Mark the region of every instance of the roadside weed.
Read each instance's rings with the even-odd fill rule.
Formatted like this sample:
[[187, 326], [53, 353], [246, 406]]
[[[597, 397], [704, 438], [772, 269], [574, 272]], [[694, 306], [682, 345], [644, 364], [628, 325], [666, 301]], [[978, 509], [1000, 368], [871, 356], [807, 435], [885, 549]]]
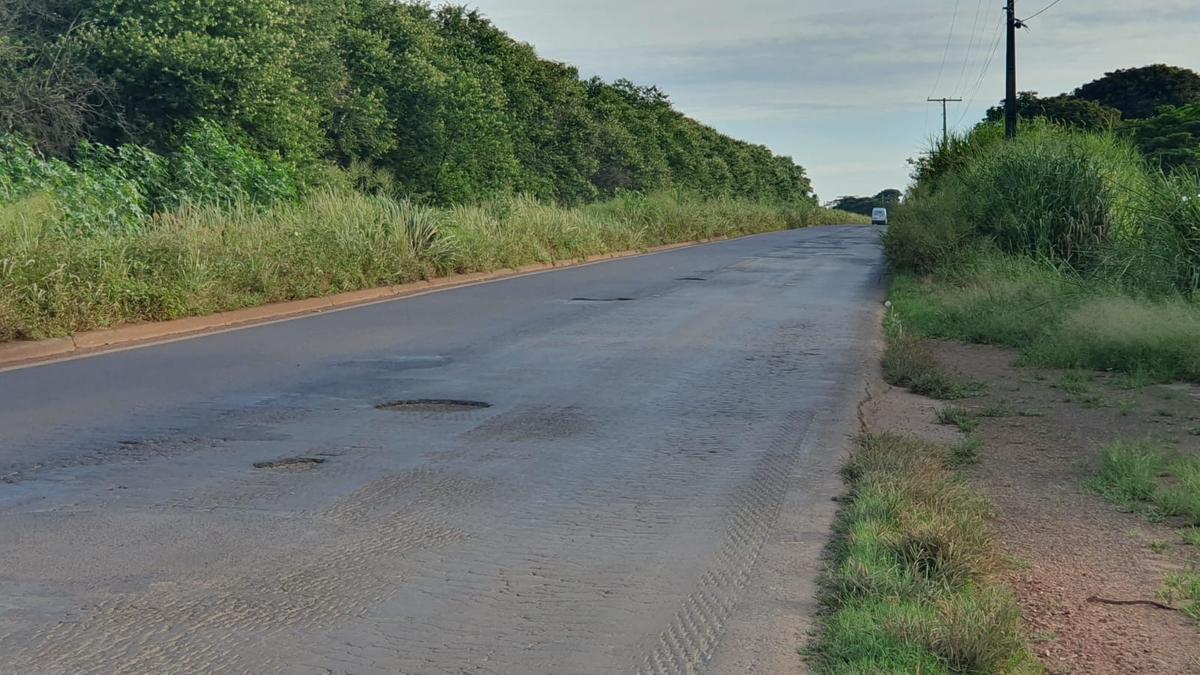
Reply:
[[1161, 450], [1148, 441], [1120, 441], [1108, 447], [1102, 453], [1100, 472], [1087, 483], [1089, 487], [1114, 502], [1126, 508], [1132, 508], [1153, 498], [1157, 485], [1157, 477], [1163, 463]]
[[961, 467], [977, 463], [979, 460], [979, 454], [984, 445], [983, 441], [973, 435], [953, 445], [949, 448], [947, 461], [949, 466], [954, 467]]
[[899, 322], [895, 311], [888, 314], [891, 319], [887, 325], [889, 337], [883, 360], [884, 379], [892, 385], [906, 388], [915, 393], [941, 400], [953, 400], [976, 397], [984, 393], [987, 387], [985, 383], [951, 375], [937, 362], [929, 348], [923, 344], [919, 336], [906, 331]]
[[956, 426], [964, 433], [970, 433], [976, 429], [979, 423], [973, 413], [966, 409], [958, 406], [948, 406], [941, 409], [937, 415], [938, 424]]
[[1200, 457], [1173, 457], [1159, 445], [1147, 440], [1135, 441], [1118, 441], [1103, 450], [1100, 472], [1086, 482], [1087, 487], [1122, 507], [1131, 510], [1142, 509], [1151, 520], [1164, 521], [1169, 518], [1178, 518], [1192, 526], [1200, 526]]
[[1182, 530], [1181, 535], [1184, 542], [1189, 545], [1200, 549], [1200, 527], [1193, 526], [1187, 529]]
[[1193, 570], [1186, 572], [1169, 574], [1165, 577], [1163, 586], [1158, 595], [1163, 602], [1173, 605], [1178, 605], [1181, 611], [1195, 621], [1200, 622], [1200, 572]]
[[1073, 395], [1084, 395], [1092, 392], [1091, 377], [1089, 374], [1080, 372], [1069, 372], [1062, 375], [1056, 382], [1054, 386], [1063, 391]]

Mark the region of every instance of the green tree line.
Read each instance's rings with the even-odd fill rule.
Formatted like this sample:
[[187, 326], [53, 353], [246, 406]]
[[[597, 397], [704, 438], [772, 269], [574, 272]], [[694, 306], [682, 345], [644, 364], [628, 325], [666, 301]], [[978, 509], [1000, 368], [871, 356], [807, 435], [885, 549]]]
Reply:
[[575, 67], [540, 58], [532, 47], [510, 37], [478, 12], [459, 7], [381, 0], [0, 0], [0, 130], [28, 140], [43, 156], [76, 162], [81, 147], [136, 145], [164, 155], [177, 152], [213, 124], [234, 143], [263, 158], [305, 168], [335, 162], [365, 184], [386, 180], [407, 197], [442, 204], [520, 193], [565, 204], [587, 203], [626, 191], [648, 192], [666, 189], [782, 203], [816, 202], [803, 167], [762, 147], [729, 138], [675, 110], [667, 96], [656, 87], [581, 78]]

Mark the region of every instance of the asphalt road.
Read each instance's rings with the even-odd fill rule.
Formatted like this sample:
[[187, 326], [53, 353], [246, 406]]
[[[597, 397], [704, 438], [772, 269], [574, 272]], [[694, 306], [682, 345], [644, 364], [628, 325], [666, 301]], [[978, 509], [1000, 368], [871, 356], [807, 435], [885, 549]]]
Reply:
[[[836, 471], [878, 322], [882, 268], [877, 229], [849, 227], [784, 232], [523, 277], [200, 338], [0, 373], [0, 668], [12, 673], [209, 672], [461, 673], [768, 672], [800, 666], [796, 648], [811, 611], [811, 581], [837, 489]], [[433, 404], [379, 408], [380, 404], [423, 399], [482, 402], [491, 407]]]

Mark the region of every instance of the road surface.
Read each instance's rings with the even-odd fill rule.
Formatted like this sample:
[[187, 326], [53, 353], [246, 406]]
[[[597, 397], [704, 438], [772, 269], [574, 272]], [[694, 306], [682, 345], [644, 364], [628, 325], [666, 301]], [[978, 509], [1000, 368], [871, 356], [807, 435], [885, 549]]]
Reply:
[[221, 334], [0, 373], [0, 666], [12, 673], [210, 672], [461, 673], [763, 672], [800, 667], [796, 648], [811, 610], [811, 582], [838, 486], [835, 475], [878, 320], [882, 266], [877, 229], [848, 227], [790, 231], [516, 278]]

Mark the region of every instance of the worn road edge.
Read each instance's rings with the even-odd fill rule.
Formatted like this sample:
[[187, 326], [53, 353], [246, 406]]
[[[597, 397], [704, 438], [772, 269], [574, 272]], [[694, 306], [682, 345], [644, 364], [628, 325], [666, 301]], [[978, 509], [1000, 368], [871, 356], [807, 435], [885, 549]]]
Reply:
[[294, 319], [439, 291], [573, 267], [578, 267], [621, 258], [634, 257], [729, 240], [725, 235], [713, 238], [589, 256], [584, 258], [523, 266], [515, 269], [451, 275], [399, 285], [379, 287], [314, 298], [275, 303], [201, 316], [164, 321], [132, 324], [43, 340], [0, 343], [0, 372], [72, 357], [79, 357], [178, 340]]

